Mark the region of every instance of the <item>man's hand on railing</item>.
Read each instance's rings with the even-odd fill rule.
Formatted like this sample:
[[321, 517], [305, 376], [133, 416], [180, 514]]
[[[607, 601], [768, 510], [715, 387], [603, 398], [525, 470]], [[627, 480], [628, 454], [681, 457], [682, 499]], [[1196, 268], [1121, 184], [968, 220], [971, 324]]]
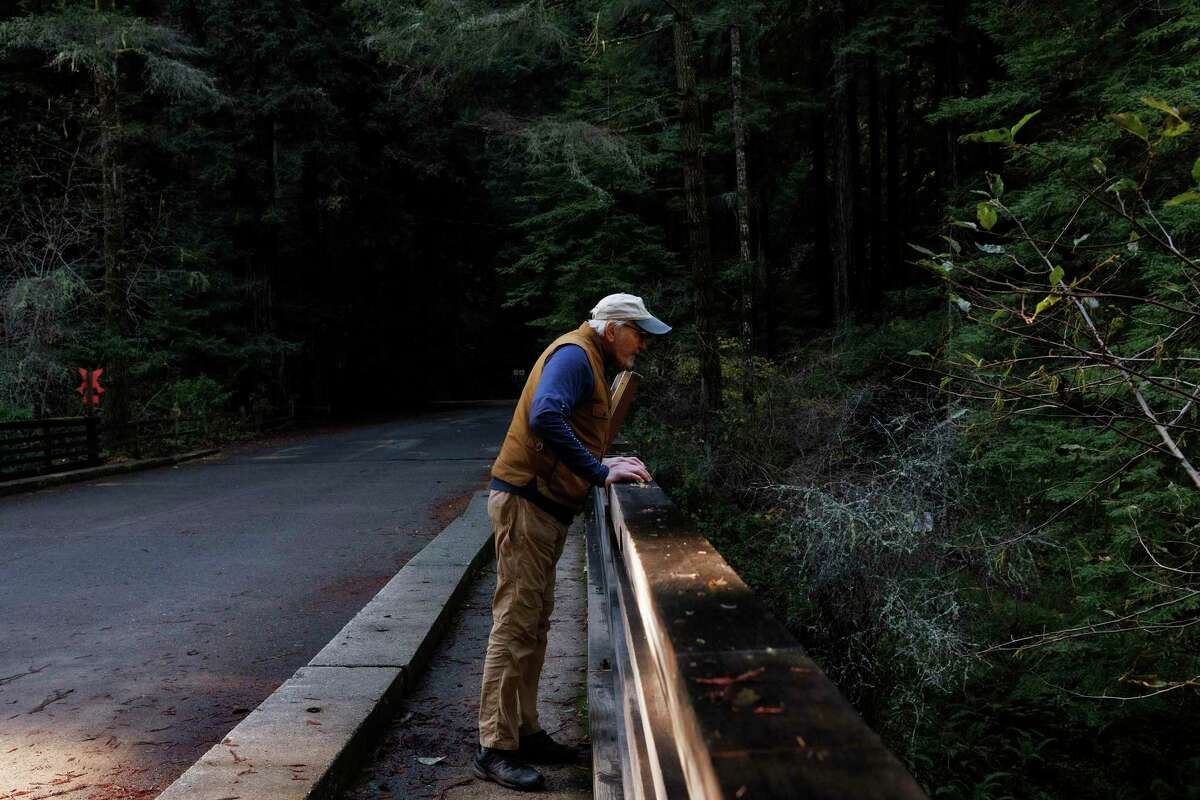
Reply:
[[652, 482], [652, 477], [641, 460], [631, 456], [619, 456], [604, 459], [602, 463], [610, 469], [605, 486], [615, 483], [640, 481], [645, 482]]

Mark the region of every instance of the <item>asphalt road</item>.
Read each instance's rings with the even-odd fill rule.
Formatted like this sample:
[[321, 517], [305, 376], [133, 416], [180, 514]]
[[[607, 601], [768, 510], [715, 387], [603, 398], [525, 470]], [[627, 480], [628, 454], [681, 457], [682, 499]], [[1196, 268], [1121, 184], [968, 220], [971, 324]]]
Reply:
[[453, 500], [482, 485], [512, 412], [505, 407], [451, 409], [391, 423], [302, 436], [178, 466], [0, 499], [0, 800], [60, 797], [85, 800], [153, 797], [325, 644], [384, 583], [442, 527]]

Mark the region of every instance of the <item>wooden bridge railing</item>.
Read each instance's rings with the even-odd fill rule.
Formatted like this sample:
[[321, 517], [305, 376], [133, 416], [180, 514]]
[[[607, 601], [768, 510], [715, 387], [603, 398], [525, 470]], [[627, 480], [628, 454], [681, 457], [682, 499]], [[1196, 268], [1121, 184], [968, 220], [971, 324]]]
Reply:
[[588, 516], [589, 630], [589, 716], [593, 746], [595, 798], [727, 798], [733, 800], [768, 798], [888, 798], [916, 800], [926, 795], [784, 627], [771, 616], [735, 572], [657, 486], [622, 485], [594, 493]]
[[82, 467], [99, 465], [100, 461], [99, 420], [94, 417], [54, 418], [0, 423], [0, 480], [8, 480]]
[[136, 458], [155, 456], [179, 452], [188, 444], [205, 438], [208, 433], [208, 422], [205, 418], [167, 417], [142, 419], [118, 426], [102, 424], [100, 417], [67, 417], [5, 422], [0, 422], [0, 482], [99, 465], [103, 462], [102, 448], [115, 446]]
[[208, 437], [210, 420], [203, 417], [173, 416], [147, 417], [119, 425], [105, 424], [101, 429], [101, 439], [107, 446], [126, 452], [134, 458], [143, 458], [165, 455], [181, 451], [189, 444]]

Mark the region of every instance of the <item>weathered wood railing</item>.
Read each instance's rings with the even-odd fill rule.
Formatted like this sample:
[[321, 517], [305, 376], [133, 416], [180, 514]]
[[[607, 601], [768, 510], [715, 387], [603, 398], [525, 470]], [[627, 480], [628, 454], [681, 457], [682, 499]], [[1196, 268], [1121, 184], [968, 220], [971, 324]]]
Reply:
[[95, 416], [74, 418], [55, 418], [0, 423], [0, 480], [8, 480], [100, 464], [99, 421]]
[[101, 428], [101, 438], [107, 447], [117, 449], [136, 458], [154, 457], [179, 452], [190, 444], [207, 438], [209, 430], [209, 420], [203, 417], [172, 416], [143, 418], [119, 425], [108, 424]]
[[98, 416], [50, 418], [22, 421], [0, 422], [0, 482], [99, 465], [103, 462], [102, 449], [115, 447], [137, 458], [175, 453], [207, 436], [207, 419], [176, 416], [143, 419], [117, 426], [103, 424]]
[[589, 714], [593, 746], [595, 798], [726, 798], [733, 800], [764, 798], [925, 798], [923, 791], [783, 626], [771, 616], [735, 572], [658, 487], [623, 484], [606, 492], [594, 491], [588, 514], [589, 627]]

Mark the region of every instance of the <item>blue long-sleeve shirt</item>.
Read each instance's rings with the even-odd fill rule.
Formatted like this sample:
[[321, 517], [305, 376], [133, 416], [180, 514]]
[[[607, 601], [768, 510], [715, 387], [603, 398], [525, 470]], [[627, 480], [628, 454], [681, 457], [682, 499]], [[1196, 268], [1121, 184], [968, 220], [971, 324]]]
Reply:
[[566, 421], [577, 407], [590, 401], [593, 395], [594, 387], [591, 365], [584, 350], [576, 345], [565, 345], [553, 353], [545, 364], [533, 401], [530, 418], [531, 427], [553, 451], [563, 465], [593, 485], [602, 486], [607, 478], [609, 470], [585, 448]]
[[[534, 396], [530, 414], [530, 426], [558, 458], [561, 464], [593, 485], [603, 486], [610, 470], [586, 449], [570, 427], [567, 420], [579, 405], [590, 402], [594, 389], [591, 365], [584, 350], [577, 345], [567, 344], [556, 350], [545, 362]], [[526, 487], [518, 487], [493, 478], [491, 487], [523, 496], [569, 524], [571, 514], [549, 502], [537, 492], [535, 481]]]

